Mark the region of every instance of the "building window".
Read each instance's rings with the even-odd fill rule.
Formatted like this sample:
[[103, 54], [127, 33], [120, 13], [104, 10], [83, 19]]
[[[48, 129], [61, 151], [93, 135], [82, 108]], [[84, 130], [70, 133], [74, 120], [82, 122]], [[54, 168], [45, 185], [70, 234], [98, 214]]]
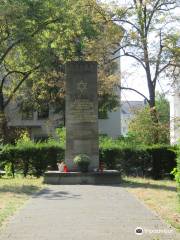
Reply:
[[27, 111], [23, 111], [22, 114], [22, 120], [33, 120], [33, 110], [25, 110]]
[[49, 107], [47, 106], [45, 107], [44, 107], [38, 111], [38, 119], [40, 120], [44, 119], [48, 119], [49, 117]]

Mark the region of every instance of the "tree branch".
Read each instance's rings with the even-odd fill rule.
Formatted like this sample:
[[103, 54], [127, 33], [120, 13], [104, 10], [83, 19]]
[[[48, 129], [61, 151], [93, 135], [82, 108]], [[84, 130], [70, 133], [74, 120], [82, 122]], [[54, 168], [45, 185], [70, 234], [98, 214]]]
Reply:
[[133, 58], [140, 63], [145, 70], [146, 70], [146, 68], [143, 62], [144, 61], [142, 61], [136, 56], [126, 52], [124, 52], [124, 54], [117, 56], [111, 59], [112, 61], [117, 59], [121, 57], [129, 57]]
[[146, 28], [146, 34], [148, 32], [151, 22], [155, 12], [156, 12], [158, 5], [161, 0], [158, 0], [155, 4], [153, 8], [149, 17], [149, 18]]
[[118, 88], [121, 90], [128, 90], [133, 91], [140, 95], [141, 96], [149, 103], [150, 103], [149, 99], [143, 94], [137, 90], [132, 88], [127, 87], [123, 87], [118, 85]]
[[162, 50], [163, 50], [162, 39], [162, 34], [160, 29], [160, 41], [159, 46], [160, 44], [159, 49], [158, 56], [157, 57], [156, 64], [155, 73], [153, 81], [154, 87], [156, 85], [156, 81], [158, 76], [159, 68], [161, 60]]
[[10, 71], [3, 77], [0, 87], [0, 89], [2, 89], [5, 81], [8, 76], [15, 73], [23, 75], [24, 75], [28, 72], [14, 71]]
[[2, 63], [8, 54], [11, 50], [12, 49], [21, 42], [24, 40], [22, 39], [20, 40], [19, 40], [15, 42], [7, 48], [5, 52], [0, 59], [0, 65]]
[[[34, 32], [30, 34], [30, 37], [33, 37], [42, 30], [50, 24], [58, 22], [61, 18], [59, 18], [49, 21], [45, 22], [42, 24], [40, 24]], [[14, 47], [22, 42], [23, 42], [27, 39], [25, 38], [21, 38], [23, 39], [20, 39], [16, 41], [9, 46], [1, 57], [0, 60], [0, 64], [2, 63], [8, 54]]]
[[21, 86], [26, 79], [35, 71], [41, 66], [39, 65], [37, 66], [33, 69], [24, 74], [24, 76], [17, 85], [12, 91], [9, 97], [5, 102], [4, 104], [4, 108], [7, 107], [7, 106], [14, 96], [14, 95]]
[[116, 21], [129, 24], [130, 25], [135, 28], [138, 32], [140, 34], [141, 34], [141, 30], [133, 23], [131, 21], [120, 19], [113, 19], [113, 21], [115, 21], [116, 23]]
[[141, 49], [141, 46], [139, 46], [135, 44], [127, 43], [129, 44], [127, 44], [123, 46], [121, 46], [114, 51], [113, 54], [115, 54], [122, 49], [129, 47], [134, 48], [132, 47]]
[[158, 75], [166, 69], [167, 67], [172, 66], [170, 60], [167, 64], [158, 71]]
[[[164, 7], [163, 6], [167, 8], [168, 5], [175, 5], [176, 3], [176, 1], [168, 2], [169, 1], [165, 2], [164, 2], [158, 5], [156, 10], [159, 10], [164, 11], [165, 10], [165, 11], [167, 10], [162, 8], [160, 7]], [[171, 8], [174, 9], [174, 7]], [[169, 10], [170, 10], [170, 9], [169, 8]]]

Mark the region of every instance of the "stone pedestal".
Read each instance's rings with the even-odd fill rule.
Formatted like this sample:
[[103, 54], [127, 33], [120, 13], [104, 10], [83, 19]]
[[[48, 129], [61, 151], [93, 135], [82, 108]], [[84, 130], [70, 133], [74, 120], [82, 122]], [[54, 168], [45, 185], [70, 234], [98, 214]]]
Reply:
[[97, 85], [97, 62], [70, 62], [66, 64], [66, 144], [65, 161], [70, 171], [77, 171], [77, 167], [73, 164], [73, 158], [79, 154], [86, 154], [90, 157], [91, 161], [89, 169], [91, 171], [94, 169], [99, 167], [99, 156], [98, 133], [98, 108]]
[[44, 183], [47, 184], [56, 184], [69, 185], [84, 184], [88, 184], [92, 185], [96, 184], [109, 185], [120, 184], [121, 182], [121, 175], [119, 171], [113, 170], [105, 170], [107, 171], [99, 172], [90, 172], [86, 173], [74, 172], [63, 173], [56, 171], [49, 171], [45, 173], [44, 179]]

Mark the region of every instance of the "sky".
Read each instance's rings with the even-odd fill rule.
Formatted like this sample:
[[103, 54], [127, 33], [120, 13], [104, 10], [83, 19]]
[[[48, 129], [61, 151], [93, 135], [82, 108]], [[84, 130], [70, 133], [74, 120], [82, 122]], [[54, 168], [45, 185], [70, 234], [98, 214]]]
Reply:
[[[128, 57], [124, 57], [120, 59], [121, 71], [122, 74], [121, 85], [125, 87], [130, 87], [136, 89], [143, 94], [148, 97], [148, 91], [147, 84], [145, 76], [145, 71], [140, 68], [138, 68], [131, 65], [136, 62], [132, 59]], [[135, 101], [139, 100], [143, 101], [144, 100], [141, 96], [134, 92], [133, 91], [123, 90], [121, 94], [121, 99], [124, 101]], [[157, 91], [166, 93], [167, 98], [170, 100], [171, 97], [168, 91], [169, 90], [169, 86], [161, 82], [161, 86], [158, 82], [157, 85]], [[108, 3], [113, 2], [117, 4], [124, 5], [126, 6], [130, 0], [114, 0], [116, 1], [108, 0], [102, 0], [102, 2], [104, 2]]]

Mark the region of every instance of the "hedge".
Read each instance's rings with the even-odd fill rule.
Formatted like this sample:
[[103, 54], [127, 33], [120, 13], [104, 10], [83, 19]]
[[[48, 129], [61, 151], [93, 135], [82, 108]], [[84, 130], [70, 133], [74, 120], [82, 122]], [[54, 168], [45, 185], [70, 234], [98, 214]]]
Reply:
[[[102, 146], [101, 144], [99, 151], [100, 161], [104, 163], [108, 169], [120, 169], [123, 174], [127, 175], [144, 176], [151, 177], [157, 179], [163, 178], [170, 175], [170, 173], [176, 165], [176, 157], [175, 148], [168, 146], [156, 146], [146, 147], [125, 146], [111, 145], [113, 146], [107, 145]], [[58, 144], [40, 143], [36, 144], [28, 144], [17, 146], [8, 145], [4, 146], [0, 152], [0, 168], [5, 168], [5, 165], [10, 164], [13, 176], [16, 171], [24, 174], [24, 176], [31, 174], [38, 177], [42, 175], [46, 171], [48, 167], [53, 170], [57, 170], [57, 161], [64, 159], [64, 147]], [[180, 168], [180, 162], [179, 164], [179, 170]]]
[[115, 146], [110, 148], [111, 147], [101, 147], [100, 152], [100, 160], [105, 163], [108, 169], [112, 169], [116, 168], [121, 170], [125, 175], [129, 175], [142, 176], [151, 177], [155, 179], [160, 179], [166, 177], [172, 177], [170, 173], [176, 165], [176, 149], [172, 147], [168, 146], [154, 145], [156, 146], [132, 147], [128, 146], [122, 147]]
[[177, 187], [178, 191], [179, 199], [180, 201], [180, 146], [177, 152], [177, 171], [175, 177], [178, 185], [178, 189]]
[[53, 145], [45, 143], [40, 143], [36, 144], [32, 144], [24, 146], [14, 146], [8, 145], [3, 148], [0, 153], [0, 167], [4, 169], [5, 165], [10, 164], [11, 166], [12, 176], [16, 172], [21, 172], [25, 177], [27, 174], [31, 174], [38, 177], [42, 175], [47, 169], [48, 167], [53, 170], [57, 169], [57, 162], [62, 159], [64, 159], [64, 150], [61, 146], [57, 145]]
[[154, 179], [160, 179], [165, 177], [168, 176], [173, 178], [173, 175], [172, 177], [171, 172], [177, 165], [176, 161], [177, 151], [176, 147], [164, 146], [155, 146], [151, 147], [148, 147], [147, 150], [151, 156], [152, 158], [152, 174], [151, 174]]

